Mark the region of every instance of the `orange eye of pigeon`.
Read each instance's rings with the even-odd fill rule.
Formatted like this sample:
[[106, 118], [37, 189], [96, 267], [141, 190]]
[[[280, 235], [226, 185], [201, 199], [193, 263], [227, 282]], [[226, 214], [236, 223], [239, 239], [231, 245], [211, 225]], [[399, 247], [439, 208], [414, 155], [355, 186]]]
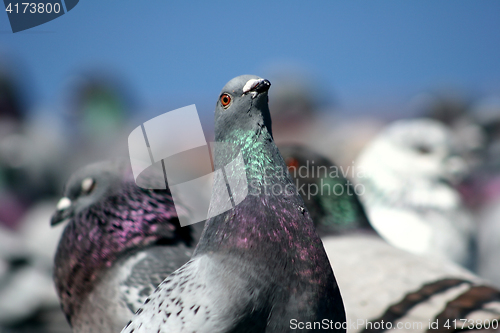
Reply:
[[296, 169], [299, 167], [299, 163], [297, 159], [291, 157], [286, 159], [286, 163], [289, 170], [293, 168]]
[[220, 98], [221, 103], [223, 107], [227, 107], [230, 104], [231, 100], [231, 96], [228, 94], [223, 94]]

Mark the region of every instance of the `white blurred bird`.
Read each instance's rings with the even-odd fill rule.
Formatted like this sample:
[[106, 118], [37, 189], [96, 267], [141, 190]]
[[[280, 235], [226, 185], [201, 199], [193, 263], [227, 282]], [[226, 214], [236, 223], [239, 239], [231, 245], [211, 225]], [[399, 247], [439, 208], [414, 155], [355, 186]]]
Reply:
[[461, 196], [451, 184], [461, 178], [467, 170], [464, 160], [457, 155], [452, 133], [442, 124], [430, 119], [399, 120], [390, 125], [369, 144], [365, 148], [360, 155], [357, 162], [358, 169], [356, 181], [363, 186], [360, 198], [364, 205], [372, 225], [381, 236], [392, 245], [417, 254], [429, 254], [441, 258], [447, 258], [465, 267], [473, 268], [473, 259], [475, 230], [470, 213], [463, 207]]

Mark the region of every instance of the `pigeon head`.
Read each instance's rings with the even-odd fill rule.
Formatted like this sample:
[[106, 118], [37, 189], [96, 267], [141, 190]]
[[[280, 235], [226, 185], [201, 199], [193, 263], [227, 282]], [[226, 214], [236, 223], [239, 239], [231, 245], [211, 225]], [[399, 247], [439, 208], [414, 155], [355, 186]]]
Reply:
[[376, 167], [382, 167], [388, 171], [406, 177], [410, 175], [416, 179], [426, 179], [430, 181], [455, 181], [465, 174], [466, 168], [464, 160], [456, 154], [456, 149], [452, 133], [445, 125], [430, 119], [411, 119], [397, 121], [390, 125], [371, 143], [365, 149], [359, 159], [368, 174], [377, 172]]
[[169, 190], [155, 190], [143, 189], [136, 185], [130, 173], [122, 164], [114, 162], [92, 164], [76, 172], [70, 179], [66, 187], [64, 198], [60, 200], [57, 210], [52, 219], [52, 225], [67, 218], [68, 222], [60, 239], [55, 257], [54, 272], [54, 280], [63, 310], [70, 322], [77, 317], [84, 301], [109, 270], [122, 260], [144, 249], [156, 246], [169, 246], [179, 244], [192, 245], [192, 229], [188, 227], [181, 228]]
[[279, 146], [280, 152], [294, 180], [298, 191], [304, 201], [318, 232], [321, 236], [363, 231], [373, 232], [363, 207], [359, 201], [354, 184], [343, 176], [344, 170], [325, 157], [304, 146], [293, 144]]
[[269, 81], [253, 75], [244, 75], [234, 78], [225, 85], [220, 94], [216, 105], [215, 114], [215, 126], [216, 141], [231, 141], [234, 135], [241, 135], [241, 131], [252, 131], [261, 130], [265, 127], [272, 137], [271, 120], [268, 104], [268, 91], [271, 85]]
[[108, 196], [119, 191], [125, 171], [125, 164], [119, 161], [107, 161], [92, 164], [80, 169], [72, 175], [66, 184], [63, 197], [59, 201], [57, 205], [56, 210], [51, 219], [51, 225], [56, 225], [71, 217], [87, 208], [91, 205]]

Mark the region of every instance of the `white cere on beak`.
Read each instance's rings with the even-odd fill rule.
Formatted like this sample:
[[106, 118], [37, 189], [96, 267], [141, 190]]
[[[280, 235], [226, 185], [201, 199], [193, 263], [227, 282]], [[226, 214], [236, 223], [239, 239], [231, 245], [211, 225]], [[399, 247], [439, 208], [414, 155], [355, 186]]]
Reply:
[[63, 210], [71, 206], [71, 201], [70, 199], [66, 197], [62, 197], [57, 204], [57, 210]]
[[[263, 79], [251, 79], [247, 81], [243, 88], [243, 95], [247, 93], [257, 86], [259, 83], [263, 81]], [[252, 91], [251, 94], [252, 94], [252, 98], [254, 98], [257, 96], [257, 92], [256, 91]]]
[[85, 192], [89, 192], [92, 187], [94, 183], [94, 180], [91, 178], [86, 178], [82, 181], [81, 186], [83, 191]]

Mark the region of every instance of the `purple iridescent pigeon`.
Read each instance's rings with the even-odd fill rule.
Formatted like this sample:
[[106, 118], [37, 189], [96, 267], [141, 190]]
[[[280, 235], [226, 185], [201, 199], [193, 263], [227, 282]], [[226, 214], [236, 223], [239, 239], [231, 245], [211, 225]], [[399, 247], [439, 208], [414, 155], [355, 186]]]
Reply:
[[[268, 98], [269, 81], [255, 76], [245, 75], [234, 78], [223, 89], [216, 104], [215, 117], [215, 136], [217, 143], [214, 155], [214, 163], [217, 170], [224, 169], [224, 180], [214, 183], [211, 206], [216, 211], [228, 203], [239, 202], [235, 207], [208, 220], [192, 259], [168, 277], [145, 302], [122, 332], [126, 333], [161, 332], [195, 332], [199, 333], [252, 332], [329, 331], [344, 332], [345, 313], [340, 292], [327, 256], [302, 198], [298, 195], [285, 163], [273, 141]], [[232, 196], [224, 196], [229, 185]], [[234, 163], [241, 155], [244, 163]], [[243, 174], [247, 183], [240, 180]]]
[[197, 236], [191, 226], [181, 228], [177, 216], [187, 212], [176, 212], [169, 190], [149, 190], [138, 187], [134, 182], [130, 172], [119, 162], [103, 162], [90, 165], [74, 173], [66, 185], [64, 196], [59, 202], [51, 221], [52, 225], [69, 220], [61, 237], [55, 258], [54, 280], [62, 308], [75, 333], [92, 332], [119, 332], [147, 297], [165, 277], [188, 261], [192, 254]]

